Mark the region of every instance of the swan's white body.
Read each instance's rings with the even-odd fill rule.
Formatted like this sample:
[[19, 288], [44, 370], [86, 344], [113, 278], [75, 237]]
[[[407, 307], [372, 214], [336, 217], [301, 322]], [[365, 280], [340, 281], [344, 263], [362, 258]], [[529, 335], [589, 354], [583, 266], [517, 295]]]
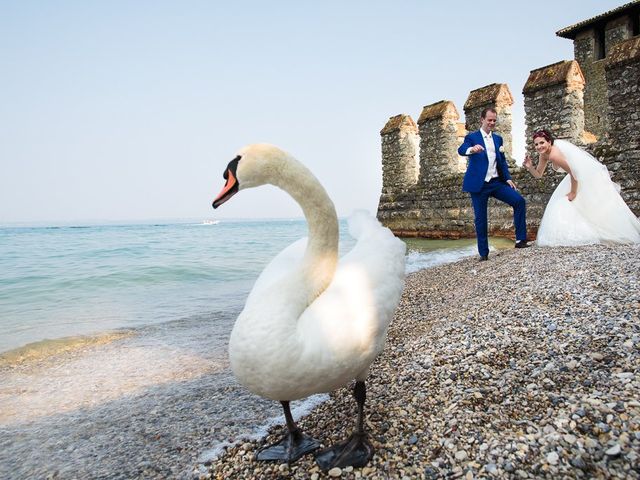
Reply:
[[331, 391], [353, 380], [364, 380], [373, 361], [383, 348], [387, 328], [399, 301], [404, 284], [405, 245], [371, 216], [359, 212], [349, 220], [350, 233], [358, 240], [353, 249], [338, 261], [338, 222], [334, 206], [323, 188], [309, 170], [285, 152], [268, 145], [253, 145], [241, 151], [237, 171], [240, 189], [271, 183], [285, 190], [301, 205], [309, 226], [309, 238], [296, 241], [275, 257], [258, 278], [232, 331], [229, 347], [232, 370], [239, 380], [253, 392], [264, 397], [281, 401], [296, 400], [315, 393]]

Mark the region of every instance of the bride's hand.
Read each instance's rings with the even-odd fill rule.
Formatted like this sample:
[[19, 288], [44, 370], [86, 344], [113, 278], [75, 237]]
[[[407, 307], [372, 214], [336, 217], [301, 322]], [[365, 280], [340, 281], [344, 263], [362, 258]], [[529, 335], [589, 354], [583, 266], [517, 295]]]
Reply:
[[576, 193], [572, 192], [570, 192], [566, 195], [569, 201], [573, 201], [576, 197]]
[[526, 168], [530, 168], [528, 167], [532, 166], [532, 161], [531, 157], [527, 154], [524, 159], [523, 164], [523, 166]]

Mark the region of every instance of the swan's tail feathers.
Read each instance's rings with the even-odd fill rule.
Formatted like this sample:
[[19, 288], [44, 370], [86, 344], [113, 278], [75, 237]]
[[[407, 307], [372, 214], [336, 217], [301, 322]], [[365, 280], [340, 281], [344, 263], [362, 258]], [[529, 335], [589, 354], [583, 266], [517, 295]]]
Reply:
[[357, 239], [370, 234], [374, 231], [382, 229], [389, 230], [382, 226], [375, 216], [371, 215], [367, 210], [355, 210], [348, 219], [348, 227], [350, 235], [354, 238]]
[[[372, 280], [373, 288], [391, 291], [379, 294], [383, 297], [399, 300], [399, 296], [404, 285], [406, 244], [398, 238], [387, 228], [381, 225], [377, 219], [365, 211], [356, 211], [348, 220], [349, 230], [352, 236], [358, 240], [352, 251], [343, 257], [344, 263], [356, 262], [361, 268], [365, 268], [368, 272], [368, 278]], [[398, 286], [397, 292], [392, 293], [394, 289], [394, 285]]]
[[350, 235], [356, 239], [364, 239], [368, 237], [375, 237], [382, 241], [386, 240], [387, 244], [395, 245], [394, 251], [401, 250], [400, 255], [404, 256], [406, 249], [405, 243], [395, 237], [391, 231], [380, 223], [375, 216], [371, 215], [367, 210], [357, 210], [348, 218], [348, 227]]

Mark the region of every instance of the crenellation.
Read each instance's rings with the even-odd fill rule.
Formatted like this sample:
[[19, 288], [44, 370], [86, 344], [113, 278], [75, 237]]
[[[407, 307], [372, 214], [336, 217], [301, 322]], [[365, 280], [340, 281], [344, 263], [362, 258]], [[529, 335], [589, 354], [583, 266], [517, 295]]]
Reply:
[[383, 193], [391, 193], [406, 190], [416, 184], [419, 174], [419, 152], [418, 147], [419, 141], [417, 125], [409, 115], [400, 114], [390, 118], [387, 123], [381, 131], [382, 143]]
[[444, 100], [424, 107], [419, 118], [418, 123], [420, 142], [421, 175], [419, 181], [422, 185], [429, 186], [441, 178], [458, 172], [459, 165], [457, 153], [457, 140], [459, 115], [455, 106], [452, 102]]
[[[535, 131], [544, 128], [550, 131], [555, 137], [569, 140], [574, 143], [582, 145], [585, 139], [584, 128], [583, 91], [585, 82], [578, 63], [574, 61], [562, 61], [547, 66], [532, 70], [523, 89], [526, 124], [526, 138], [531, 138]], [[527, 147], [528, 154], [533, 154], [532, 146], [528, 142]]]

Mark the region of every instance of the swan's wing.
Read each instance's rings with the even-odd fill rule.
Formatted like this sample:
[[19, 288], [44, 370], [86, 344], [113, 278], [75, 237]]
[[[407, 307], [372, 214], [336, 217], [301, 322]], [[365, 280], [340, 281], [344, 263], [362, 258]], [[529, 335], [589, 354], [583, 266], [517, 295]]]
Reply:
[[261, 273], [255, 283], [246, 301], [246, 305], [249, 305], [253, 299], [259, 298], [261, 292], [280, 279], [294, 268], [299, 265], [304, 255], [307, 243], [307, 236], [294, 242], [284, 249], [274, 257]]
[[299, 319], [298, 330], [305, 343], [304, 354], [310, 360], [324, 363], [335, 362], [336, 367], [354, 371], [352, 378], [366, 369], [383, 347], [387, 327], [399, 302], [404, 284], [406, 245], [373, 217], [363, 212], [358, 212], [349, 219], [349, 231], [358, 240], [353, 249], [340, 259], [334, 279], [329, 286], [304, 312]]

